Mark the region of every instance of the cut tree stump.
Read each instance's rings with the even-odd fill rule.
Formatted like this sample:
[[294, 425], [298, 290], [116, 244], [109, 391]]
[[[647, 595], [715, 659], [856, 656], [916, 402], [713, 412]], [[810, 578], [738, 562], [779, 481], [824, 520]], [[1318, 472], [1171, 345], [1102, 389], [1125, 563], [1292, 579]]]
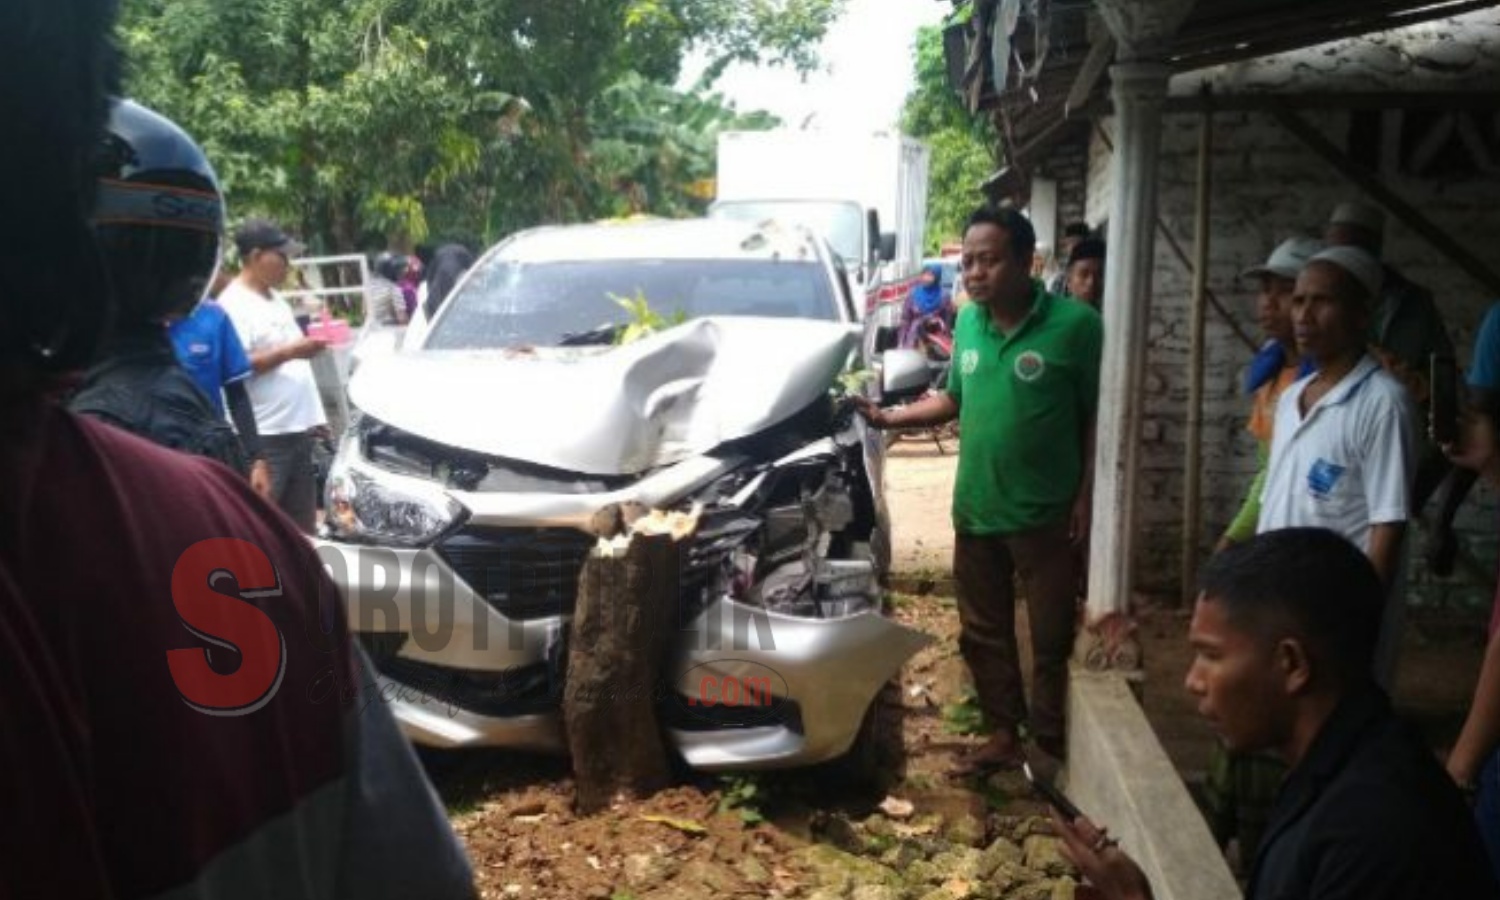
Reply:
[[672, 784], [672, 766], [657, 714], [657, 697], [671, 688], [666, 670], [671, 641], [676, 634], [682, 537], [692, 533], [696, 518], [674, 519], [658, 514], [636, 521], [626, 536], [602, 541], [584, 563], [569, 637], [563, 719], [575, 777], [577, 810], [586, 814], [606, 808], [618, 796], [646, 797]]

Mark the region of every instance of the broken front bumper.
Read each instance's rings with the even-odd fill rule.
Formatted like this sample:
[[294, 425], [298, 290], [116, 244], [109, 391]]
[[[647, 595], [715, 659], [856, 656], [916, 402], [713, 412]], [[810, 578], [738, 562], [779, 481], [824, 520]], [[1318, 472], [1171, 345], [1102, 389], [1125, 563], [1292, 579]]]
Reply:
[[[380, 673], [380, 693], [410, 738], [423, 745], [452, 748], [486, 746], [545, 751], [564, 750], [559, 711], [567, 621], [578, 568], [593, 539], [570, 529], [503, 529], [488, 536], [497, 546], [485, 548], [470, 542], [420, 549], [381, 548], [322, 540], [314, 541], [326, 569], [347, 598], [349, 626], [365, 644]], [[692, 767], [719, 770], [802, 766], [833, 759], [849, 749], [877, 692], [929, 638], [886, 618], [874, 608], [821, 618], [787, 615], [722, 596], [699, 607], [680, 624], [664, 688], [621, 686], [621, 702], [652, 696], [670, 739]], [[510, 556], [512, 591], [483, 584], [485, 565], [508, 539], [547, 547], [532, 559]], [[845, 563], [829, 570], [850, 595], [879, 596], [872, 567]], [[832, 604], [831, 610], [860, 609], [862, 604]]]

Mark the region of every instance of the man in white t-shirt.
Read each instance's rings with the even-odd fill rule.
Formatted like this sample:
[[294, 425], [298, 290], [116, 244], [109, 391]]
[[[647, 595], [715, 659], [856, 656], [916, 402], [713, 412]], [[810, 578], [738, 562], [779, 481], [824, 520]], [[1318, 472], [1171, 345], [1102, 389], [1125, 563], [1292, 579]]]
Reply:
[[254, 371], [247, 384], [265, 456], [271, 468], [272, 497], [284, 512], [310, 534], [316, 525], [316, 507], [313, 448], [317, 435], [326, 429], [326, 418], [309, 360], [323, 350], [325, 345], [304, 335], [287, 303], [274, 293], [288, 275], [290, 259], [302, 254], [305, 248], [268, 220], [251, 219], [238, 228], [234, 238], [243, 264], [241, 272], [217, 298], [240, 336]]
[[1414, 405], [1405, 387], [1365, 350], [1375, 297], [1379, 297], [1382, 275], [1380, 262], [1361, 248], [1337, 245], [1312, 256], [1298, 278], [1291, 308], [1298, 352], [1313, 361], [1318, 371], [1292, 384], [1278, 401], [1258, 532], [1301, 526], [1323, 527], [1339, 533], [1366, 553], [1388, 588], [1389, 595], [1376, 658], [1376, 678], [1391, 688], [1404, 608], [1400, 547], [1411, 512], [1410, 493], [1416, 467]]

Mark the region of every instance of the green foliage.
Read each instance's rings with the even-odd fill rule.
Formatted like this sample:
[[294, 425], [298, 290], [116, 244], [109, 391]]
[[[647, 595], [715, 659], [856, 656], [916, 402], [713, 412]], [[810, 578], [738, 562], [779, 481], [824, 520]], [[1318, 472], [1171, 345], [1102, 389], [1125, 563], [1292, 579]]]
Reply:
[[920, 28], [915, 43], [915, 87], [906, 100], [902, 115], [902, 130], [926, 141], [931, 149], [926, 236], [929, 252], [935, 252], [943, 243], [960, 239], [963, 220], [983, 200], [978, 187], [998, 167], [994, 154], [999, 141], [992, 125], [987, 118], [972, 118], [947, 83], [940, 26]]
[[693, 93], [683, 93], [631, 71], [608, 88], [589, 107], [594, 136], [591, 156], [594, 178], [604, 190], [605, 214], [619, 216], [643, 212], [672, 217], [703, 215], [711, 195], [701, 188], [715, 173], [718, 134], [723, 130], [766, 129], [778, 124], [775, 118], [763, 112], [740, 115], [721, 96], [701, 84]]
[[747, 826], [757, 825], [765, 821], [765, 816], [759, 808], [765, 801], [760, 780], [753, 774], [721, 776], [722, 789], [717, 808], [718, 813], [737, 811], [742, 822]]
[[982, 711], [978, 707], [977, 696], [972, 687], [966, 687], [959, 699], [945, 706], [942, 711], [943, 725], [945, 732], [958, 735], [981, 735], [987, 732]]
[[865, 386], [874, 379], [875, 373], [871, 370], [857, 364], [839, 375], [835, 382], [833, 390], [836, 397], [855, 396], [863, 395]]
[[634, 297], [623, 297], [610, 293], [609, 298], [626, 311], [628, 322], [616, 333], [615, 345], [629, 344], [662, 330], [685, 322], [687, 317], [684, 311], [678, 309], [668, 318], [650, 307], [649, 303], [643, 292], [638, 290]]
[[995, 812], [1005, 812], [1011, 803], [1011, 797], [1008, 792], [995, 783], [993, 779], [986, 778], [982, 780], [978, 786], [978, 790], [989, 810]]
[[712, 172], [716, 130], [774, 124], [764, 115], [742, 116], [705, 85], [684, 95], [672, 89], [687, 52], [701, 49], [720, 65], [739, 60], [811, 69], [818, 41], [842, 8], [843, 0], [761, 0], [748, 4], [698, 0], [316, 0], [133, 0], [123, 8], [119, 39], [127, 55], [127, 93], [179, 122], [204, 145], [226, 189], [233, 219], [253, 213], [276, 216], [302, 232], [321, 251], [457, 238], [486, 243], [520, 227], [638, 212], [678, 215], [702, 211], [701, 184]]

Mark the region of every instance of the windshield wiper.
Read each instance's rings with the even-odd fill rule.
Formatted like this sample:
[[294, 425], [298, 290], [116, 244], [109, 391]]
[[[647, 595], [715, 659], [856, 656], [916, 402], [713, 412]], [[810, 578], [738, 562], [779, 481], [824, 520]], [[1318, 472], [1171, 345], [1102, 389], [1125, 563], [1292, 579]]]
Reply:
[[610, 345], [614, 343], [617, 334], [622, 326], [610, 323], [589, 330], [563, 334], [556, 345], [562, 347], [577, 346]]

